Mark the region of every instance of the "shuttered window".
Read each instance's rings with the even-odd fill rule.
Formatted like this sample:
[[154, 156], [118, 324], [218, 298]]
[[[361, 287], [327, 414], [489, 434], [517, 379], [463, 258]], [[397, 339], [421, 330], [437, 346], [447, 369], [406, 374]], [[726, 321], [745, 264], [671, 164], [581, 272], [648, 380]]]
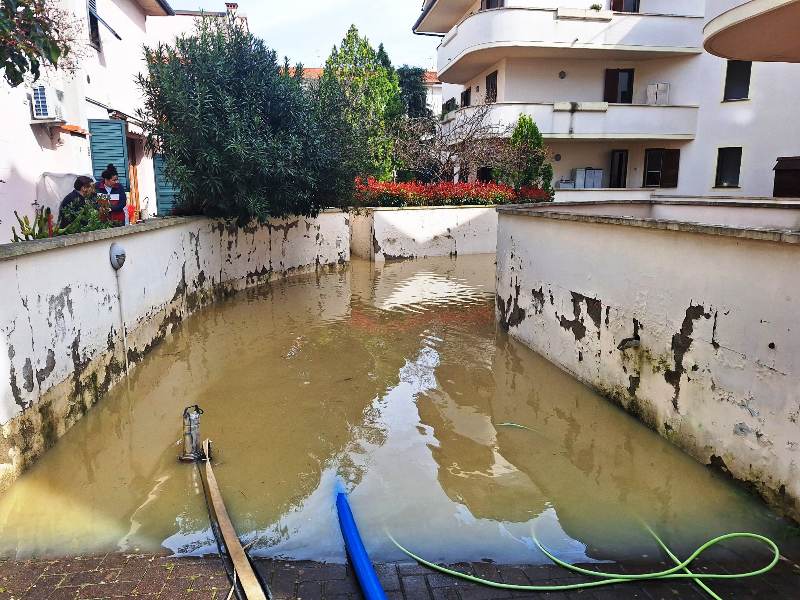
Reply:
[[775, 172], [774, 187], [773, 195], [776, 197], [783, 197], [796, 198], [800, 197], [800, 157], [779, 157], [774, 168]]
[[632, 103], [634, 87], [634, 69], [606, 69], [605, 74], [604, 97], [604, 102], [615, 103]]
[[108, 30], [116, 39], [121, 40], [121, 37], [117, 33], [98, 13], [96, 4], [96, 0], [88, 0], [87, 3], [90, 44], [98, 50], [101, 50], [101, 41], [100, 30], [99, 28], [101, 24], [108, 29]]
[[128, 157], [126, 135], [126, 122], [119, 120], [89, 120], [90, 143], [92, 164], [92, 172], [95, 179], [99, 180], [102, 173], [109, 164], [113, 164], [117, 169], [120, 183], [126, 191], [130, 190], [128, 174]]
[[156, 191], [157, 209], [158, 215], [163, 216], [170, 215], [177, 201], [178, 189], [167, 177], [165, 171], [165, 158], [161, 155], [155, 155], [153, 159], [155, 176]]

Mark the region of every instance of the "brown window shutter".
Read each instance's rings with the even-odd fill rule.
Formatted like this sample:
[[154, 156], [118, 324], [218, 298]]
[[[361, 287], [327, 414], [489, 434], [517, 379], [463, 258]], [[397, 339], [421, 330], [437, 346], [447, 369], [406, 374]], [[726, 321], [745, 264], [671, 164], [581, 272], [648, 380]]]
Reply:
[[680, 159], [680, 149], [669, 149], [664, 150], [662, 167], [661, 188], [673, 188], [678, 186], [679, 169]]
[[623, 0], [612, 0], [612, 8], [611, 6], [612, 11], [620, 12], [623, 11], [624, 6], [623, 4]]
[[617, 102], [618, 96], [619, 74], [619, 70], [615, 69], [606, 69], [605, 72], [604, 101], [606, 102], [613, 103]]
[[779, 157], [775, 169], [774, 189], [773, 194], [776, 197], [782, 197], [793, 198], [800, 197], [800, 157]]

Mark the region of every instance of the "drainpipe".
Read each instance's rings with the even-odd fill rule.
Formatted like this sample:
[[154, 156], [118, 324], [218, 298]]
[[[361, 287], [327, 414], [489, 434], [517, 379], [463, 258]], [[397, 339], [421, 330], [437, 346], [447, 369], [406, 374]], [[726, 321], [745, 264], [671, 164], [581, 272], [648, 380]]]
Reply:
[[570, 102], [570, 117], [569, 134], [572, 135], [574, 134], [575, 114], [578, 110], [579, 106], [579, 102]]

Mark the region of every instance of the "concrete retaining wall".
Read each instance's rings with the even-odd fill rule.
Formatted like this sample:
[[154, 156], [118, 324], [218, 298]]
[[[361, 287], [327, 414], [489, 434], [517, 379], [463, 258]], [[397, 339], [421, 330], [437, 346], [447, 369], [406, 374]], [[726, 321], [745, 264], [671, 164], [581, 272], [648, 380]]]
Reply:
[[574, 202], [597, 201], [610, 199], [617, 200], [649, 200], [655, 190], [652, 188], [599, 188], [595, 189], [555, 189], [555, 202]]
[[[274, 221], [267, 225], [241, 228], [202, 218], [176, 218], [151, 221], [129, 227], [0, 247], [0, 373], [9, 374], [0, 384], [0, 492], [10, 485], [14, 479], [124, 376], [125, 364], [121, 332], [120, 295], [128, 339], [128, 359], [132, 367], [185, 317], [210, 302], [241, 289], [300, 272], [338, 266], [349, 261], [349, 221], [345, 212], [324, 212], [317, 219], [296, 218]], [[108, 260], [111, 242], [121, 243], [128, 254], [118, 282]]]
[[396, 209], [390, 208], [367, 208], [351, 216], [351, 253], [361, 258], [377, 261], [463, 254], [495, 253], [497, 218], [495, 207], [480, 206], [476, 207], [428, 207]]
[[[752, 204], [740, 208], [759, 223], [787, 223], [784, 228], [739, 229], [737, 207], [689, 207], [685, 215], [675, 206], [632, 206], [627, 210], [598, 204], [592, 214], [556, 205], [536, 209], [500, 208], [497, 262], [497, 319], [512, 335], [582, 381], [601, 392], [692, 455], [754, 488], [775, 506], [800, 521], [800, 339], [798, 335], [800, 242], [797, 207], [763, 206], [764, 219], [748, 214], [761, 210]], [[675, 221], [645, 216], [668, 214]], [[686, 222], [693, 216], [706, 225]]]

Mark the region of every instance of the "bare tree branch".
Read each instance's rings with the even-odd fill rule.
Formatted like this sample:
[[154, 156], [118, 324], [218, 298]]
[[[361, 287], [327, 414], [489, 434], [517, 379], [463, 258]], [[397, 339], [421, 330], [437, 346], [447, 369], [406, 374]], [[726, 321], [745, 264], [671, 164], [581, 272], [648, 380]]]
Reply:
[[397, 125], [395, 150], [397, 161], [406, 169], [422, 175], [426, 178], [436, 182], [451, 180], [455, 171], [464, 165], [501, 167], [505, 156], [505, 140], [510, 134], [510, 128], [491, 121], [491, 105], [478, 105], [459, 110], [451, 121], [441, 123], [438, 117], [430, 116], [403, 120]]

